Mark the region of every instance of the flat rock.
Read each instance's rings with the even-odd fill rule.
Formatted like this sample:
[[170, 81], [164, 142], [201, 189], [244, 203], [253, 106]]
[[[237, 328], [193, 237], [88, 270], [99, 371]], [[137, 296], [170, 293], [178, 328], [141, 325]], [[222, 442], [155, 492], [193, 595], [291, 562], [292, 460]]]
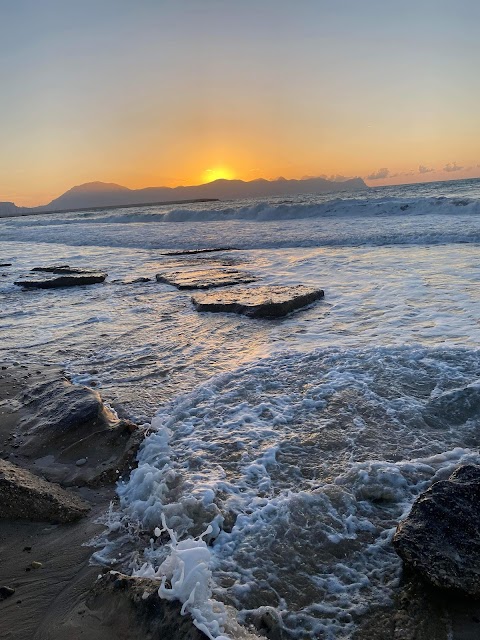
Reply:
[[231, 268], [226, 268], [216, 267], [212, 268], [195, 269], [180, 271], [173, 271], [156, 274], [156, 281], [177, 287], [179, 289], [207, 289], [211, 288], [250, 283], [256, 280], [254, 275]]
[[301, 285], [294, 286], [271, 286], [237, 287], [216, 292], [197, 294], [192, 297], [192, 301], [197, 311], [220, 312], [229, 312], [246, 315], [253, 318], [275, 318], [284, 316], [290, 312], [308, 305], [324, 296], [323, 290]]
[[394, 548], [403, 560], [406, 566], [436, 587], [452, 590], [478, 598], [480, 597], [480, 465], [465, 465], [456, 470], [447, 480], [436, 482], [416, 500], [407, 518], [398, 525], [393, 541]]
[[43, 277], [39, 275], [35, 275], [29, 274], [14, 282], [15, 285], [25, 288], [38, 288], [43, 289], [67, 287], [86, 285], [90, 285], [104, 282], [107, 276], [107, 273], [93, 272], [67, 272], [63, 271], [54, 273]]
[[0, 267], [7, 267], [12, 266], [12, 263], [0, 263]]
[[4, 460], [0, 460], [0, 518], [5, 519], [40, 521], [46, 521], [54, 523], [65, 523], [77, 520], [89, 512], [89, 505], [73, 494], [69, 493], [57, 485], [42, 479], [23, 469]]
[[51, 273], [56, 274], [63, 274], [67, 275], [72, 274], [84, 274], [86, 275], [98, 273], [96, 270], [87, 268], [79, 267], [72, 267], [69, 265], [59, 264], [57, 265], [52, 265], [41, 267], [35, 267], [31, 269], [31, 272]]
[[217, 248], [192, 249], [186, 250], [179, 250], [171, 251], [160, 254], [166, 256], [173, 256], [192, 255], [209, 253], [229, 251], [233, 251], [238, 250], [233, 247], [221, 247]]

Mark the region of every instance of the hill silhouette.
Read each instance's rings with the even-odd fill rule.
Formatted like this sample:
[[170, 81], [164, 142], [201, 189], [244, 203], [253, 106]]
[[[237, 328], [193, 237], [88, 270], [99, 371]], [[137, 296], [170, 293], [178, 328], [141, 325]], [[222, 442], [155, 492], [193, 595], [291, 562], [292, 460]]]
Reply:
[[258, 179], [250, 181], [219, 179], [202, 185], [170, 187], [151, 187], [140, 189], [131, 189], [114, 183], [92, 182], [75, 186], [48, 204], [33, 208], [17, 207], [12, 203], [0, 203], [0, 215], [12, 215], [23, 213], [50, 212], [105, 207], [143, 205], [205, 199], [218, 199], [225, 200], [258, 197], [323, 193], [358, 190], [368, 188], [361, 178], [354, 178], [341, 181], [335, 181], [319, 177], [298, 180], [281, 178], [275, 180]]

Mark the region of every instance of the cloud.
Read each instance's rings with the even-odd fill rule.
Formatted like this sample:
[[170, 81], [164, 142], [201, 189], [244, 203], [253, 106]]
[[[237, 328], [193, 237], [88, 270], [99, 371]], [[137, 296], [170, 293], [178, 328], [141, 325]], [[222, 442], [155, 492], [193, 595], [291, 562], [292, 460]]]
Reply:
[[418, 173], [423, 174], [429, 173], [435, 171], [435, 169], [434, 168], [430, 168], [426, 166], [422, 165], [420, 165], [418, 169]]
[[325, 174], [321, 174], [317, 176], [315, 175], [305, 175], [301, 177], [301, 180], [307, 180], [319, 178], [335, 182], [342, 182], [347, 181], [352, 179], [352, 177], [345, 176], [340, 174], [333, 174], [329, 175]]
[[454, 172], [459, 171], [463, 169], [463, 167], [456, 164], [458, 163], [454, 162], [452, 163], [448, 163], [448, 164], [444, 166], [443, 170], [447, 172]]
[[388, 168], [380, 168], [378, 171], [371, 174], [367, 176], [367, 179], [371, 180], [384, 179], [390, 176], [390, 172]]

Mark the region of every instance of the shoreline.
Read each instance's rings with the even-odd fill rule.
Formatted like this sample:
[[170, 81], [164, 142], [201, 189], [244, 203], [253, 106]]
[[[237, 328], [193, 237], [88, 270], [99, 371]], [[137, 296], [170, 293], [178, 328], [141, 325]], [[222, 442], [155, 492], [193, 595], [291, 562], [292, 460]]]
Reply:
[[[163, 601], [157, 596], [158, 583], [149, 581], [151, 595], [147, 609], [141, 606], [134, 584], [118, 594], [115, 579], [113, 590], [97, 578], [110, 573], [109, 568], [90, 564], [93, 551], [92, 540], [106, 529], [101, 520], [112, 501], [116, 501], [115, 478], [103, 472], [91, 480], [79, 477], [72, 482], [69, 476], [60, 482], [68, 492], [80, 498], [90, 506], [90, 512], [74, 523], [62, 524], [51, 521], [33, 521], [26, 519], [0, 519], [0, 586], [14, 592], [0, 598], [0, 633], [5, 640], [119, 640], [126, 638], [137, 640], [160, 637], [172, 640], [179, 638], [201, 640], [205, 637], [194, 627], [189, 617], [180, 617], [181, 604]], [[50, 471], [54, 476], [58, 474], [58, 466], [53, 463], [51, 470], [42, 466], [40, 472], [34, 455], [24, 455], [20, 443], [24, 439], [25, 424], [34, 424], [33, 432], [40, 422], [31, 420], [36, 408], [36, 396], [39, 382], [42, 389], [56, 384], [59, 379], [67, 384], [61, 368], [55, 365], [29, 363], [20, 365], [3, 363], [0, 367], [0, 427], [1, 457], [21, 469], [29, 469], [41, 479]], [[59, 455], [61, 443], [49, 442], [49, 459]], [[93, 439], [89, 444], [94, 458], [96, 443]], [[0, 498], [5, 488], [0, 482]]]

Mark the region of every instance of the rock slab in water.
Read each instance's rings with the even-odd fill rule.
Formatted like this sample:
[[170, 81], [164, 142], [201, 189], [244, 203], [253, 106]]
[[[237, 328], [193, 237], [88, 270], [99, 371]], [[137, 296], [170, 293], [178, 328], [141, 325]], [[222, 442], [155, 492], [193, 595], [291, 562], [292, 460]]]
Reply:
[[242, 284], [247, 284], [256, 280], [254, 275], [229, 268], [208, 268], [206, 269], [200, 269], [180, 271], [175, 271], [156, 274], [156, 280], [161, 283], [169, 284], [180, 289], [205, 289]]
[[44, 289], [68, 287], [97, 284], [104, 282], [107, 276], [106, 273], [89, 272], [80, 274], [79, 273], [62, 275], [56, 274], [44, 277], [28, 275], [13, 283], [24, 288], [37, 288]]
[[408, 517], [398, 525], [393, 541], [394, 547], [407, 566], [436, 587], [453, 590], [475, 597], [480, 597], [480, 465], [465, 465], [456, 470], [447, 480], [436, 482], [416, 500]]
[[35, 267], [31, 269], [31, 272], [36, 272], [57, 274], [72, 275], [78, 274], [79, 275], [87, 275], [99, 273], [92, 269], [85, 268], [81, 267], [72, 267], [69, 265], [57, 264], [59, 265], [51, 265], [43, 267]]
[[38, 521], [46, 521], [54, 523], [65, 523], [75, 521], [87, 514], [89, 507], [86, 503], [75, 495], [67, 492], [57, 485], [42, 479], [23, 469], [4, 460], [0, 460], [0, 518], [7, 519]]
[[66, 272], [61, 272], [46, 276], [28, 275], [14, 282], [15, 285], [25, 288], [37, 288], [44, 289], [90, 285], [104, 282], [107, 276], [107, 273], [91, 272], [74, 273]]
[[192, 301], [197, 311], [220, 312], [231, 312], [246, 315], [253, 318], [275, 318], [284, 316], [290, 312], [310, 304], [324, 296], [324, 291], [302, 285], [294, 286], [265, 286], [238, 288], [211, 293], [199, 294], [192, 297]]
[[187, 250], [175, 250], [160, 254], [164, 256], [173, 256], [192, 255], [209, 253], [229, 251], [233, 251], [238, 250], [233, 247], [220, 247], [218, 248], [191, 249]]

